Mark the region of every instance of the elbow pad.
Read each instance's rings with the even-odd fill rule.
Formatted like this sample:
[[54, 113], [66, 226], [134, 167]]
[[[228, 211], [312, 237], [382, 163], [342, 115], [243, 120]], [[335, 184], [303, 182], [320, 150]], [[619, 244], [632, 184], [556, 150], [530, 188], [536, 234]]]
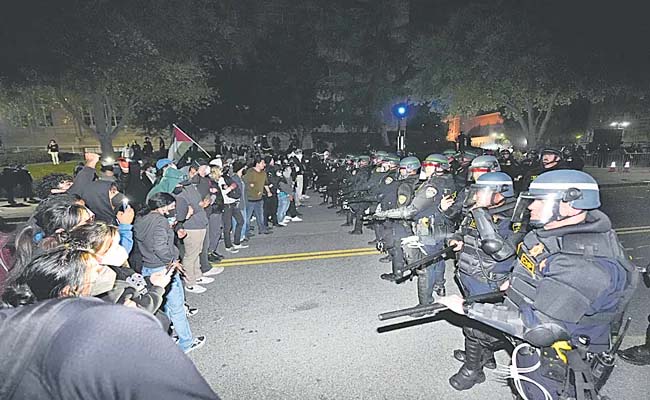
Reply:
[[515, 250], [497, 231], [495, 226], [492, 221], [487, 209], [483, 208], [478, 208], [471, 211], [475, 221], [477, 229], [481, 238], [481, 247], [484, 252], [498, 261], [505, 260], [514, 254]]
[[410, 219], [417, 214], [417, 210], [414, 206], [410, 205], [409, 206], [392, 209], [384, 211], [386, 217], [392, 219]]
[[566, 329], [556, 322], [545, 322], [525, 331], [523, 339], [527, 342], [538, 348], [549, 347], [554, 343], [558, 341], [569, 341], [570, 336]]

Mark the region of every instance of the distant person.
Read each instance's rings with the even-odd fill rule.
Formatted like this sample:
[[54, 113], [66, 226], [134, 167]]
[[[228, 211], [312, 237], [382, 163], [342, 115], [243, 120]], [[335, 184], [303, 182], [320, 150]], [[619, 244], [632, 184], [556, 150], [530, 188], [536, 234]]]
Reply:
[[162, 155], [165, 151], [165, 143], [163, 138], [162, 137], [158, 137], [158, 143], [159, 151]]
[[59, 160], [59, 146], [55, 140], [51, 139], [48, 144], [47, 149], [48, 154], [52, 157], [51, 158], [53, 165], [57, 165], [60, 163]]
[[146, 158], [150, 158], [153, 154], [153, 146], [151, 141], [149, 137], [145, 137], [144, 142], [142, 149], [144, 157]]

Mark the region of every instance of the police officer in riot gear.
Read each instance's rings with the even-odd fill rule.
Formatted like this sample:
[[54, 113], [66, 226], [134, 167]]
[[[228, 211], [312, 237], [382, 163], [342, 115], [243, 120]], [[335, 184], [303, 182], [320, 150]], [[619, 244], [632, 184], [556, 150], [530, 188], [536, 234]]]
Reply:
[[550, 148], [546, 148], [542, 150], [540, 162], [536, 165], [533, 165], [524, 175], [520, 189], [523, 191], [527, 189], [532, 181], [543, 173], [560, 169], [565, 169], [566, 167], [562, 159], [562, 153], [556, 149]]
[[[512, 179], [504, 172], [487, 172], [478, 177], [475, 183], [471, 185], [465, 203], [467, 213], [457, 232], [449, 242], [458, 253], [457, 276], [464, 296], [474, 296], [498, 291], [501, 284], [508, 279], [515, 253], [516, 246], [523, 237], [520, 227], [513, 227], [510, 221], [515, 204], [513, 184]], [[451, 386], [458, 390], [466, 390], [485, 380], [483, 365], [495, 368], [494, 351], [504, 343], [503, 337], [484, 325], [468, 324], [463, 327], [465, 338], [465, 351], [457, 350], [453, 356], [464, 363], [458, 372], [449, 379]]]
[[[457, 196], [446, 196], [441, 203], [441, 209], [449, 219], [456, 221], [460, 221], [464, 214], [463, 206], [469, 190], [467, 182], [474, 182], [483, 174], [490, 172], [497, 172], [501, 171], [499, 163], [495, 156], [488, 155], [484, 155], [472, 159], [467, 169], [467, 175], [464, 179], [466, 183], [458, 187], [459, 191]], [[458, 175], [455, 180], [458, 182]]]
[[[388, 154], [381, 158], [379, 162], [385, 174], [382, 178], [377, 189], [379, 204], [377, 210], [387, 210], [396, 207], [397, 201], [397, 187], [399, 184], [398, 175], [398, 171], [400, 159], [396, 155]], [[372, 225], [376, 235], [375, 239], [367, 244], [376, 244], [379, 251], [383, 251], [385, 247], [385, 239], [392, 236], [392, 228], [390, 224], [383, 220], [374, 220]], [[391, 256], [387, 252], [387, 256], [380, 258], [380, 262], [391, 263]]]
[[[590, 176], [580, 171], [570, 170], [545, 172], [532, 182], [528, 191], [520, 194], [515, 212], [515, 218], [525, 209], [530, 210], [530, 223], [535, 229], [529, 232], [519, 246], [509, 284], [501, 286], [506, 290], [503, 304], [465, 304], [460, 296], [449, 296], [438, 300], [452, 310], [498, 329], [515, 338], [521, 344], [514, 349], [513, 360], [521, 367], [539, 366], [526, 371], [515, 371], [514, 384], [529, 399], [556, 399], [561, 398], [598, 399], [596, 392], [605, 382], [609, 374], [594, 373], [614, 366], [602, 366], [600, 353], [610, 350], [610, 331], [620, 320], [638, 281], [638, 273], [626, 256], [607, 216], [599, 210], [600, 202], [598, 183]], [[522, 382], [520, 374], [531, 380]]]
[[[418, 238], [418, 247], [412, 247], [406, 246], [403, 250], [410, 262], [421, 256], [420, 245], [425, 254], [430, 254], [439, 250], [443, 247], [444, 241], [453, 231], [453, 223], [443, 216], [439, 208], [440, 201], [445, 193], [450, 193], [456, 189], [453, 179], [448, 173], [449, 165], [446, 157], [440, 154], [431, 154], [422, 163], [427, 180], [418, 187], [413, 196], [412, 200], [408, 205], [386, 210], [378, 211], [375, 216], [381, 218], [388, 218], [393, 220], [416, 221], [416, 234]], [[439, 259], [432, 265], [418, 272], [418, 298], [420, 304], [429, 304], [433, 302], [433, 294], [434, 288], [439, 295], [444, 295], [444, 260]]]
[[[405, 263], [403, 250], [401, 246], [401, 240], [412, 235], [412, 230], [409, 221], [403, 220], [390, 220], [386, 222], [391, 226], [390, 236], [384, 239], [387, 252], [391, 255], [392, 269], [392, 273], [380, 275], [383, 280], [395, 281], [402, 277], [404, 267]], [[416, 185], [419, 179], [420, 162], [416, 157], [411, 156], [401, 159], [399, 166], [399, 182], [397, 186], [397, 202], [396, 207], [406, 207], [411, 203]]]

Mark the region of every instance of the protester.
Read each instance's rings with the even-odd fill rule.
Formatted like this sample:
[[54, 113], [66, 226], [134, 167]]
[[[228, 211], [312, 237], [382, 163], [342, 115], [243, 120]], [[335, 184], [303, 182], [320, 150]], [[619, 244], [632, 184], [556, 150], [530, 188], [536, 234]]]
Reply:
[[51, 139], [48, 144], [47, 149], [48, 154], [51, 156], [52, 164], [56, 165], [60, 164], [59, 159], [59, 146], [55, 140]]
[[247, 170], [243, 178], [246, 184], [247, 201], [247, 214], [246, 218], [248, 222], [254, 214], [260, 234], [269, 234], [271, 233], [267, 227], [266, 221], [264, 216], [263, 203], [263, 193], [270, 197], [271, 195], [267, 180], [267, 176], [265, 172], [266, 164], [265, 160], [260, 156], [256, 156], [253, 160], [252, 167]]
[[[174, 243], [174, 233], [172, 226], [176, 224], [176, 199], [170, 194], [161, 192], [151, 196], [147, 202], [147, 207], [136, 221], [134, 227], [135, 240], [142, 257], [143, 266], [142, 271], [142, 276], [151, 276], [156, 273], [169, 269], [169, 273], [173, 274], [173, 278], [165, 299], [164, 310], [167, 315], [174, 325], [175, 331], [179, 338], [178, 344], [186, 353], [199, 348], [205, 344], [206, 336], [194, 337], [191, 331], [185, 310], [185, 296], [180, 275], [183, 271], [179, 263], [179, 253]], [[198, 261], [198, 254], [196, 252], [194, 262]]]

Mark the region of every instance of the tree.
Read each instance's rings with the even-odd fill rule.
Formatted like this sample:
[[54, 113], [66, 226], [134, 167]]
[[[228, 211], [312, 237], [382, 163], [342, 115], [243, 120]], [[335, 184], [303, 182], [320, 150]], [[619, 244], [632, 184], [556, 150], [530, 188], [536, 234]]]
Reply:
[[[207, 84], [206, 75], [199, 54], [193, 53], [182, 46], [184, 42], [160, 41], [160, 36], [153, 35], [175, 18], [176, 14], [161, 15], [157, 2], [142, 0], [119, 2], [68, 0], [38, 8], [35, 2], [30, 2], [15, 18], [25, 23], [25, 15], [35, 21], [30, 30], [16, 26], [25, 46], [34, 45], [40, 54], [30, 54], [23, 59], [34, 61], [30, 65], [17, 63], [9, 75], [10, 84], [6, 85], [16, 93], [12, 98], [15, 107], [19, 106], [22, 96], [35, 90], [51, 94], [51, 98], [66, 109], [80, 125], [91, 131], [99, 139], [103, 155], [113, 155], [112, 140], [140, 111], [155, 114], [159, 109], [170, 108], [177, 112], [192, 113], [209, 103], [215, 94]], [[196, 14], [207, 13], [203, 1], [174, 1], [176, 8], [165, 9], [170, 12], [186, 7]], [[147, 25], [137, 17], [158, 15], [157, 24]], [[191, 24], [181, 29], [191, 31]]]
[[378, 1], [328, 2], [319, 26], [319, 55], [327, 61], [328, 74], [321, 82], [321, 90], [319, 96], [319, 108], [333, 125], [344, 123], [359, 129], [368, 128], [381, 133], [383, 144], [388, 145], [387, 129], [389, 124], [394, 122], [390, 111], [393, 104], [407, 99], [407, 92], [404, 85], [409, 69], [406, 54], [408, 47], [409, 1], [402, 1], [378, 0]]
[[416, 41], [410, 53], [417, 72], [408, 86], [422, 99], [436, 99], [444, 102], [451, 114], [474, 114], [481, 112], [498, 110], [518, 123], [528, 140], [529, 145], [534, 146], [543, 139], [554, 110], [557, 106], [569, 104], [578, 97], [588, 95], [594, 89], [567, 62], [540, 16], [545, 14], [531, 2], [517, 2], [506, 0], [492, 4], [471, 4], [452, 15], [446, 25], [429, 36]]

